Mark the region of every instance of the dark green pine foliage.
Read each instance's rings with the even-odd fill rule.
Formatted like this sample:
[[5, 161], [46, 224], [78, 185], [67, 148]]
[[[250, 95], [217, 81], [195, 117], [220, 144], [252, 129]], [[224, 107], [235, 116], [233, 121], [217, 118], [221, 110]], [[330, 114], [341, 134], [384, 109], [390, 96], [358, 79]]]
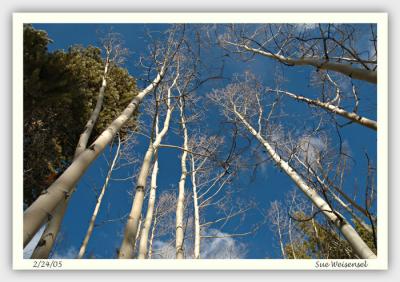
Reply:
[[[85, 48], [81, 46], [75, 46], [65, 51], [48, 52], [47, 45], [52, 42], [45, 31], [36, 30], [30, 25], [24, 25], [24, 32], [23, 53], [24, 59], [24, 102], [23, 106], [24, 136], [24, 207], [29, 206], [55, 179], [72, 161], [77, 142], [91, 113], [95, 106], [104, 70], [104, 62], [101, 56], [101, 49], [91, 46]], [[110, 122], [116, 118], [138, 92], [134, 78], [130, 76], [127, 70], [115, 65], [110, 66], [103, 107], [91, 137], [89, 144], [101, 133]], [[134, 130], [136, 114], [121, 131]]]

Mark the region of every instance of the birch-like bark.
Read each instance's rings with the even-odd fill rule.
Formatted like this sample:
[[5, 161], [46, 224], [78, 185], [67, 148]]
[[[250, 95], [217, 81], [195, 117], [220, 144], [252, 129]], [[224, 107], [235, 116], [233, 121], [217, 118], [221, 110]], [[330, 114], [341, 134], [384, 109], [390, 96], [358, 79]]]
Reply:
[[129, 119], [145, 96], [152, 91], [160, 82], [165, 74], [167, 66], [166, 60], [155, 78], [145, 89], [138, 93], [124, 110], [119, 117], [116, 118], [89, 147], [82, 152], [46, 191], [47, 192], [43, 194], [24, 212], [23, 227], [23, 246], [26, 246], [39, 229], [52, 214], [57, 206], [68, 198], [73, 191], [74, 187], [94, 160], [102, 153], [105, 148], [113, 139], [115, 135]]
[[323, 102], [298, 95], [291, 93], [287, 91], [278, 90], [279, 93], [282, 93], [298, 101], [304, 102], [310, 105], [318, 106], [319, 107], [327, 111], [341, 116], [349, 120], [359, 124], [363, 126], [367, 127], [376, 131], [377, 129], [377, 122], [373, 120], [363, 117], [353, 112], [349, 112], [337, 106], [335, 106], [329, 103]]
[[89, 225], [89, 226], [78, 254], [77, 259], [81, 259], [84, 255], [86, 251], [87, 246], [93, 232], [94, 227], [97, 216], [104, 196], [110, 179], [120, 152], [120, 139], [118, 136], [118, 144], [116, 152], [112, 162], [109, 169], [104, 183], [100, 193], [97, 200]]
[[148, 237], [151, 226], [153, 215], [156, 196], [157, 181], [158, 165], [157, 153], [156, 152], [155, 158], [151, 180], [151, 184], [148, 205], [145, 219], [141, 233], [139, 247], [139, 251], [138, 258], [141, 259], [145, 259], [147, 255], [147, 249]]
[[234, 104], [232, 111], [245, 126], [252, 135], [261, 143], [268, 153], [273, 161], [291, 178], [296, 185], [314, 204], [338, 229], [343, 235], [355, 252], [360, 258], [369, 259], [376, 258], [376, 256], [362, 239], [352, 226], [348, 223], [346, 219], [331, 208], [328, 204], [313, 188], [309, 187], [297, 172], [284, 160], [280, 156], [274, 149], [248, 122], [236, 109]]
[[[155, 215], [153, 224], [149, 241], [148, 254], [148, 258], [151, 259], [152, 257], [153, 247], [153, 243], [155, 235], [155, 231], [158, 223], [157, 215], [156, 217]], [[157, 214], [157, 208], [156, 210], [156, 216]]]
[[[152, 221], [156, 197], [157, 180], [158, 170], [158, 152], [155, 152], [153, 168], [151, 179], [151, 184], [148, 203], [146, 215], [141, 233], [139, 246], [139, 250], [138, 259], [145, 259], [147, 255], [147, 249], [148, 237]], [[155, 124], [155, 128], [156, 136], [159, 134], [158, 129], [158, 115], [157, 113]]]
[[119, 259], [129, 259], [133, 258], [140, 217], [142, 209], [143, 202], [148, 173], [150, 168], [152, 159], [154, 152], [154, 148], [151, 141], [149, 147], [145, 155], [140, 172], [138, 178], [135, 190], [136, 190], [130, 214], [127, 223], [125, 227], [124, 238], [121, 245], [119, 252]]
[[262, 55], [266, 57], [271, 58], [288, 65], [295, 66], [302, 66], [307, 65], [315, 67], [319, 69], [329, 70], [344, 74], [354, 79], [366, 81], [375, 84], [377, 83], [377, 72], [371, 70], [356, 68], [352, 67], [350, 64], [346, 64], [330, 62], [325, 60], [310, 58], [302, 58], [300, 59], [288, 58], [279, 54], [275, 54], [248, 46], [243, 44], [237, 44], [230, 42], [226, 43], [237, 46], [253, 53]]
[[183, 247], [184, 239], [184, 208], [185, 188], [185, 184], [187, 173], [186, 163], [188, 147], [188, 136], [186, 124], [186, 120], [184, 114], [184, 100], [182, 96], [181, 96], [179, 101], [180, 115], [181, 126], [183, 131], [184, 140], [183, 145], [183, 152], [181, 158], [181, 175], [180, 180], [178, 186], [178, 194], [176, 212], [176, 259], [184, 259], [184, 245]]
[[199, 208], [198, 199], [197, 188], [196, 177], [196, 169], [195, 165], [194, 158], [195, 157], [191, 156], [191, 168], [192, 174], [191, 172], [192, 184], [193, 197], [194, 211], [194, 258], [196, 259], [200, 259], [200, 251], [201, 237], [200, 222]]
[[147, 180], [152, 160], [163, 138], [168, 131], [172, 110], [170, 106], [171, 89], [174, 87], [179, 76], [179, 72], [167, 92], [168, 98], [168, 108], [164, 123], [163, 129], [161, 131], [155, 138], [154, 142], [150, 141], [149, 147], [145, 155], [140, 172], [137, 179], [136, 190], [131, 210], [125, 229], [124, 237], [119, 252], [119, 259], [128, 259], [133, 258], [135, 246], [135, 240], [138, 230], [139, 219], [141, 214]]
[[[33, 259], [47, 259], [53, 247], [64, 217], [71, 195], [67, 195], [62, 201], [51, 215], [51, 218], [47, 224], [46, 228], [41, 237], [31, 257]], [[89, 119], [86, 124], [83, 132], [80, 136], [76, 149], [75, 149], [73, 161], [86, 149], [88, 141], [90, 137], [103, 105], [104, 96], [107, 83], [107, 76], [109, 67], [110, 59], [109, 60], [110, 53], [107, 51], [106, 62], [104, 68], [102, 80], [102, 84], [99, 90], [99, 94], [97, 98], [95, 109], [93, 110]], [[74, 192], [75, 188], [72, 188], [71, 194]]]
[[140, 215], [138, 226], [138, 230], [136, 234], [135, 241], [134, 253], [133, 257], [136, 254], [137, 250], [137, 244], [138, 246], [137, 242], [139, 241], [143, 222], [142, 215]]

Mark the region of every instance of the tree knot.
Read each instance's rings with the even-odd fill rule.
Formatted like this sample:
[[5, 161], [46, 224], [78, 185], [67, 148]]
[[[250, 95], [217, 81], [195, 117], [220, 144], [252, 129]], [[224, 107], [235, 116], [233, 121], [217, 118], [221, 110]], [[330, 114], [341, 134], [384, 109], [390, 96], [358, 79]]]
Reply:
[[136, 191], [139, 192], [144, 192], [144, 186], [140, 185], [139, 185], [137, 186], [136, 187]]

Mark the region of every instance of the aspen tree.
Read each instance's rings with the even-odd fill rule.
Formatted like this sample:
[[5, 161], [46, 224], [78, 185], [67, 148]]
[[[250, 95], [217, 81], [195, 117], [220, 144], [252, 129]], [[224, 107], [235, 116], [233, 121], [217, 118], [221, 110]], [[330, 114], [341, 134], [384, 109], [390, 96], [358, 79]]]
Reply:
[[193, 154], [190, 159], [191, 161], [191, 177], [193, 196], [194, 219], [194, 224], [195, 228], [194, 233], [195, 237], [194, 242], [194, 256], [195, 260], [200, 258], [200, 248], [201, 240], [200, 235], [201, 237], [200, 228], [200, 220], [199, 207], [197, 189], [196, 172], [196, 168], [193, 156]]
[[178, 186], [178, 194], [176, 210], [176, 259], [184, 259], [184, 244], [183, 246], [184, 238], [184, 213], [185, 185], [187, 173], [186, 161], [187, 157], [188, 145], [188, 135], [186, 123], [185, 112], [185, 103], [184, 99], [181, 95], [179, 99], [180, 120], [181, 126], [183, 133], [183, 150], [181, 158], [181, 175], [180, 180]]
[[119, 259], [128, 259], [133, 258], [136, 240], [135, 240], [138, 230], [139, 219], [141, 215], [147, 179], [149, 173], [152, 160], [159, 147], [162, 140], [168, 131], [172, 110], [170, 102], [171, 93], [179, 76], [179, 67], [177, 73], [172, 83], [167, 90], [167, 113], [164, 122], [163, 128], [158, 135], [155, 136], [154, 140], [150, 140], [149, 145], [144, 157], [137, 180], [134, 198], [130, 214], [126, 223], [124, 235], [118, 255]]
[[[152, 223], [153, 217], [156, 198], [157, 181], [158, 171], [158, 149], [157, 147], [154, 154], [153, 171], [152, 169], [149, 197], [146, 214], [140, 236], [139, 251], [138, 258], [143, 259], [147, 258], [149, 234]], [[156, 104], [155, 123], [155, 138], [157, 139], [160, 133], [158, 124], [160, 107], [159, 106], [160, 101], [162, 96], [157, 98]], [[172, 86], [168, 89], [168, 93], [166, 99], [166, 118], [170, 119], [172, 113], [173, 107], [171, 104], [171, 90]], [[169, 122], [164, 124], [162, 132], [167, 132], [169, 128]], [[178, 77], [174, 80], [176, 81]], [[151, 235], [154, 237], [154, 234]]]
[[256, 130], [250, 123], [246, 116], [248, 115], [251, 108], [258, 110], [262, 115], [261, 105], [252, 103], [260, 94], [248, 81], [247, 82], [235, 83], [229, 85], [225, 88], [221, 90], [215, 90], [209, 97], [215, 102], [222, 107], [227, 115], [232, 116], [245, 127], [250, 134], [263, 146], [267, 153], [277, 166], [289, 176], [296, 185], [313, 203], [325, 216], [329, 221], [333, 223], [346, 239], [357, 255], [361, 258], [376, 258], [376, 256], [351, 225], [345, 218], [336, 211], [332, 209], [330, 205], [312, 188], [306, 182], [286, 160], [284, 160], [276, 150], [262, 134], [261, 126]]

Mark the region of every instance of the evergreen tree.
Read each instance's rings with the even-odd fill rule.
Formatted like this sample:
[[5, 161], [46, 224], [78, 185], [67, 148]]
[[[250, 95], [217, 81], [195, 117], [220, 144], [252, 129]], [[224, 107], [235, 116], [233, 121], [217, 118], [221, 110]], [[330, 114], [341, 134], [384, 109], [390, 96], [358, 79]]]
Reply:
[[[24, 32], [24, 174], [24, 203], [27, 207], [40, 195], [69, 164], [73, 157], [77, 141], [96, 103], [99, 88], [101, 84], [104, 63], [99, 48], [92, 46], [85, 47], [79, 46], [71, 46], [67, 52], [60, 50], [50, 53], [47, 47], [52, 41], [48, 36], [46, 32], [34, 29], [31, 25], [24, 25]], [[94, 129], [89, 143], [104, 130], [107, 125], [117, 116], [138, 92], [134, 78], [129, 75], [127, 70], [112, 64], [109, 73], [109, 82], [105, 91], [104, 105]], [[136, 125], [133, 117], [121, 133], [122, 138], [127, 129], [132, 129]]]

